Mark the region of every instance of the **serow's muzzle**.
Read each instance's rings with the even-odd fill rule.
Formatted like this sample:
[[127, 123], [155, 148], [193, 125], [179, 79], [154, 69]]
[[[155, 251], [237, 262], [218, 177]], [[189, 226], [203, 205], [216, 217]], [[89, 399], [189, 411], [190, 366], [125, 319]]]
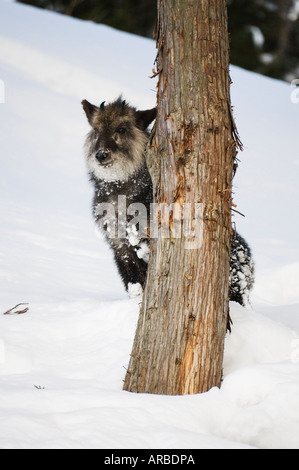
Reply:
[[96, 153], [95, 158], [100, 162], [98, 163], [104, 164], [109, 162], [110, 158], [110, 154], [109, 150], [101, 149]]

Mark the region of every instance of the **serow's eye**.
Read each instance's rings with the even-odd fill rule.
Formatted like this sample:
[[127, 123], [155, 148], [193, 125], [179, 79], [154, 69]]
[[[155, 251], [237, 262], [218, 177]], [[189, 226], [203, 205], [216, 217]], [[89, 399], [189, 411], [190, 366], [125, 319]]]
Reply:
[[99, 135], [99, 133], [98, 129], [94, 128], [93, 131], [94, 129], [94, 135], [97, 136]]
[[119, 134], [124, 134], [126, 132], [126, 128], [125, 127], [122, 127], [118, 128], [116, 132]]

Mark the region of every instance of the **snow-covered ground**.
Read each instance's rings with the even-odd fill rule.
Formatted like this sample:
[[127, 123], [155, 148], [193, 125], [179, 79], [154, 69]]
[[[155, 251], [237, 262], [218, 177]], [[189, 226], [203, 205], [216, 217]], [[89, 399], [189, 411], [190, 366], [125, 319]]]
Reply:
[[[234, 201], [246, 218], [236, 215], [235, 220], [239, 231], [252, 246], [256, 264], [256, 285], [252, 298], [253, 312], [231, 303], [231, 313], [234, 323], [232, 334], [226, 339], [223, 386], [202, 395], [175, 397], [130, 394], [122, 391], [122, 383], [132, 346], [138, 314], [138, 304], [127, 298], [107, 246], [95, 233], [90, 209], [92, 193], [86, 173], [82, 147], [88, 126], [80, 101], [85, 98], [95, 103], [116, 98], [120, 93], [134, 105], [143, 108], [155, 106], [155, 82], [149, 78], [156, 53], [154, 41], [137, 37], [108, 28], [15, 3], [0, 0], [0, 143], [1, 147], [0, 190], [1, 217], [0, 250], [0, 448], [106, 448], [110, 449], [165, 448], [299, 448], [299, 275], [298, 218], [299, 184], [298, 123], [299, 104], [291, 101], [292, 88], [286, 84], [232, 67], [232, 98], [236, 120], [245, 147], [235, 181]], [[28, 302], [29, 311], [21, 315], [2, 313], [20, 302]]]

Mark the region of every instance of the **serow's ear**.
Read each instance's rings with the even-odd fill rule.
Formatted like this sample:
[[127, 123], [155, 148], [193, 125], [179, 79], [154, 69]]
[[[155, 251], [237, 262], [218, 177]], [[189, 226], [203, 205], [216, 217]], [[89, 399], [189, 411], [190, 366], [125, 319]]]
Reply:
[[95, 113], [98, 109], [98, 107], [90, 103], [86, 100], [83, 100], [81, 103], [86, 114], [88, 121], [91, 126], [93, 126], [93, 117]]
[[144, 130], [148, 129], [147, 128], [156, 117], [157, 115], [157, 110], [158, 109], [154, 108], [153, 109], [141, 111], [136, 111], [135, 116], [137, 125], [140, 129]]

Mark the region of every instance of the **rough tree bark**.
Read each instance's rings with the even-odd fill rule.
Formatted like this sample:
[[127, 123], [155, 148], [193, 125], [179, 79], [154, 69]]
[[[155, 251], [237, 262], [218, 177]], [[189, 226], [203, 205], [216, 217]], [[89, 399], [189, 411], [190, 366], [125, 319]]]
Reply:
[[[131, 357], [123, 387], [127, 391], [164, 394], [190, 394], [203, 392], [221, 384], [224, 341], [227, 327], [231, 230], [231, 196], [233, 172], [239, 140], [232, 116], [229, 89], [229, 50], [226, 0], [158, 0], [157, 49], [156, 65], [159, 76], [157, 99], [158, 115], [147, 156], [148, 165], [153, 181], [155, 202], [170, 204], [177, 201], [182, 205], [189, 202], [193, 208], [197, 202], [203, 206], [202, 241], [199, 247], [190, 250], [186, 236], [152, 239], [148, 276]], [[180, 217], [174, 213], [169, 220], [170, 229], [174, 228], [175, 217]]]

